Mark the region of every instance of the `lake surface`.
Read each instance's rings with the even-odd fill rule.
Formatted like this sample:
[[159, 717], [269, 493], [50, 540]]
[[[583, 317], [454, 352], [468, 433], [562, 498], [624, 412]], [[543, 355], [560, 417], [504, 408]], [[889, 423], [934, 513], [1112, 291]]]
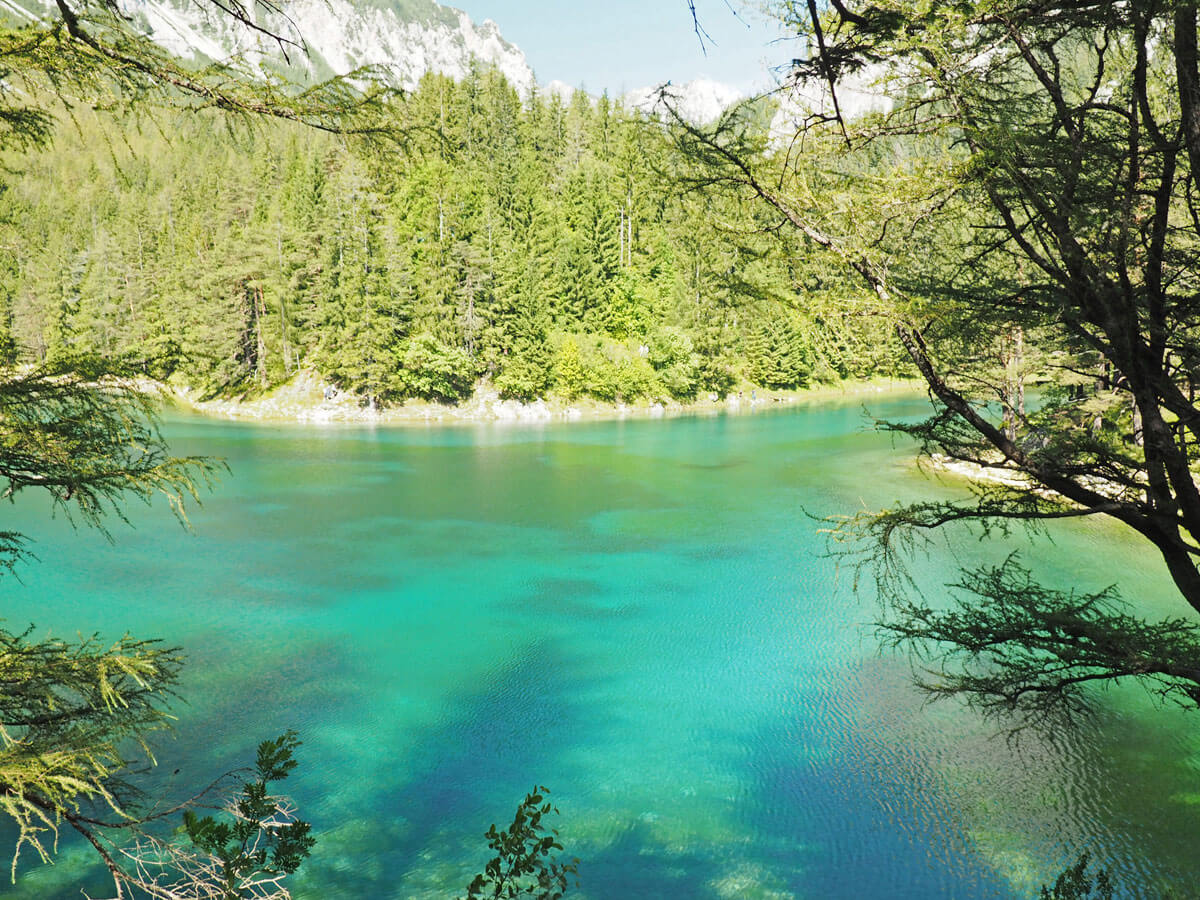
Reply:
[[[220, 771], [252, 761], [255, 743], [293, 727], [301, 733], [300, 769], [286, 786], [318, 833], [316, 852], [293, 883], [297, 898], [455, 897], [489, 856], [482, 834], [493, 821], [505, 825], [528, 788], [545, 783], [562, 812], [557, 824], [569, 853], [581, 857], [579, 898], [1005, 898], [1028, 896], [1085, 848], [1111, 862], [1130, 896], [1158, 896], [1168, 884], [1187, 896], [1200, 879], [1200, 718], [1150, 706], [1138, 690], [1112, 692], [1108, 713], [1082, 732], [1008, 743], [968, 711], [950, 704], [922, 705], [905, 659], [879, 653], [869, 625], [876, 612], [826, 556], [819, 517], [962, 488], [929, 481], [913, 467], [911, 451], [867, 430], [860, 401], [769, 413], [534, 427], [360, 428], [270, 427], [173, 418], [165, 429], [175, 452], [225, 457], [232, 470], [183, 531], [163, 508], [131, 507], [132, 530], [114, 524], [115, 544], [54, 518], [39, 497], [21, 498], [5, 523], [33, 536], [41, 561], [3, 584], [8, 627], [35, 622], [39, 633], [159, 636], [185, 647], [189, 658], [176, 736], [159, 746], [166, 791], [205, 783]], [[1024, 556], [1047, 581], [1096, 589], [1115, 582], [1165, 613], [1184, 614], [1153, 552], [1111, 524], [1085, 521], [1058, 528]], [[104, 890], [88, 852], [68, 840], [55, 867], [26, 866], [5, 897], [78, 897], [81, 883]], [[1000, 560], [1022, 541], [967, 543], [917, 564], [928, 585], [950, 581], [956, 564]], [[919, 415], [921, 400], [870, 402], [872, 414]]]

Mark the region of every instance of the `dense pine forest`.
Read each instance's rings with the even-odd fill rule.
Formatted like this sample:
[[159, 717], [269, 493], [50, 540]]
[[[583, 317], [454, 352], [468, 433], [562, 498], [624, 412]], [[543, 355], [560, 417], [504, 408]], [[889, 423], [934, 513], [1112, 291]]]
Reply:
[[[196, 111], [130, 128], [100, 113], [81, 113], [61, 128], [50, 149], [7, 159], [3, 230], [7, 271], [0, 273], [5, 352], [16, 362], [82, 354], [124, 359], [146, 375], [211, 396], [260, 393], [306, 369], [373, 406], [412, 397], [453, 403], [470, 395], [481, 378], [512, 399], [589, 396], [604, 401], [689, 399], [751, 385], [779, 389], [894, 372], [898, 350], [883, 323], [850, 319], [794, 234], [780, 231], [761, 205], [685, 188], [677, 177], [685, 167], [665, 122], [602, 96], [542, 94], [522, 97], [497, 72], [481, 69], [460, 82], [433, 73], [389, 108], [400, 141], [383, 146], [278, 124], [218, 128], [214, 116]], [[765, 140], [772, 109], [761, 101], [736, 113]]]

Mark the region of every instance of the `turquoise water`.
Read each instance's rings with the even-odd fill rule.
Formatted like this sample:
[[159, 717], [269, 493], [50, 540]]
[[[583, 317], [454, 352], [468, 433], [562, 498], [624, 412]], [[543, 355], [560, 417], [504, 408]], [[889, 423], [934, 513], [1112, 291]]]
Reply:
[[[315, 853], [293, 884], [301, 898], [448, 897], [460, 892], [489, 855], [481, 832], [503, 822], [535, 782], [551, 787], [566, 849], [581, 858], [579, 898], [1023, 897], [1085, 847], [1112, 862], [1131, 896], [1156, 896], [1165, 883], [1187, 892], [1200, 876], [1200, 744], [1193, 717], [1151, 707], [1137, 691], [1116, 692], [1103, 719], [1079, 733], [1007, 743], [971, 713], [953, 705], [923, 706], [904, 659], [879, 654], [869, 626], [875, 612], [827, 557], [817, 517], [960, 488], [929, 481], [911, 466], [911, 451], [865, 430], [861, 405], [853, 403], [753, 415], [523, 427], [373, 429], [257, 426], [175, 418], [166, 430], [175, 452], [224, 456], [232, 470], [183, 531], [163, 508], [132, 508], [133, 529], [115, 527], [113, 544], [47, 515], [40, 498], [19, 500], [8, 522], [35, 538], [42, 561], [4, 584], [8, 625], [35, 622], [40, 632], [157, 635], [184, 646], [189, 657], [177, 734], [159, 747], [166, 791], [180, 790], [251, 759], [256, 742], [290, 727], [302, 733], [301, 768], [287, 787], [320, 836]], [[1070, 523], [1026, 553], [1048, 580], [1096, 588], [1115, 582], [1166, 612], [1182, 612], [1153, 553], [1110, 524]], [[86, 851], [68, 841], [55, 868], [24, 866], [13, 897], [78, 897], [80, 884], [103, 887]], [[968, 543], [918, 564], [928, 584], [949, 581], [956, 563], [1002, 559], [1020, 540], [1005, 545]], [[916, 400], [872, 403], [871, 413], [893, 416], [921, 413]]]

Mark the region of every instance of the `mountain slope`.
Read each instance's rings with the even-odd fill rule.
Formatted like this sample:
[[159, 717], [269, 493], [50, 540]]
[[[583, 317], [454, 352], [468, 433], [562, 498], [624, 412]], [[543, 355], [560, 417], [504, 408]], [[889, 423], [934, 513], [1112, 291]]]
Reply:
[[[303, 47], [303, 51], [285, 44], [286, 62], [278, 43], [217, 13], [215, 6], [193, 0], [117, 0], [133, 25], [176, 56], [201, 62], [237, 62], [311, 84], [367, 66], [375, 68], [395, 85], [411, 91], [427, 71], [459, 78], [465, 76], [474, 62], [495, 68], [524, 95], [535, 83], [534, 74], [522, 50], [504, 39], [495, 21], [473, 22], [464, 11], [429, 0], [285, 0], [285, 14], [257, 11], [258, 24], [267, 31]], [[714, 121], [726, 107], [742, 99], [739, 91], [715, 81], [701, 78], [667, 87], [676, 109], [688, 122], [703, 123]], [[27, 20], [51, 16], [53, 0], [0, 0], [0, 21]], [[664, 114], [658, 87], [628, 92], [624, 97], [626, 105], [653, 114]], [[558, 81], [546, 86], [552, 92], [568, 97], [575, 89]]]
[[[522, 51], [504, 39], [494, 21], [475, 24], [465, 12], [427, 0], [293, 0], [286, 4], [286, 15], [258, 13], [258, 23], [271, 32], [302, 44], [306, 52], [291, 51], [286, 71], [291, 77], [317, 81], [365, 66], [380, 67], [397, 86], [412, 90], [422, 75], [431, 70], [457, 78], [465, 75], [474, 59], [497, 68], [522, 93], [534, 83], [533, 73]], [[188, 0], [121, 0], [120, 6], [138, 28], [175, 55], [200, 61], [225, 61], [235, 58], [270, 69], [280, 69], [278, 44]], [[34, 0], [0, 0], [0, 15], [9, 18], [35, 18], [46, 14], [51, 5]]]
[[630, 106], [648, 113], [661, 115], [666, 112], [665, 96], [673, 107], [685, 120], [697, 124], [705, 124], [716, 120], [725, 109], [744, 98], [739, 91], [727, 85], [705, 78], [698, 78], [680, 85], [669, 84], [658, 87], [648, 87], [633, 91], [625, 95], [626, 103]]

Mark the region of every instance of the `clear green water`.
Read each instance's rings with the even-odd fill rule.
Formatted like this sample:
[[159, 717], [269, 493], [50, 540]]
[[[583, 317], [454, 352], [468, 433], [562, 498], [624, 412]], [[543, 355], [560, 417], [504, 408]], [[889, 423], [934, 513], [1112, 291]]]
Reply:
[[[303, 734], [302, 767], [289, 789], [319, 832], [319, 845], [295, 887], [302, 898], [448, 897], [460, 890], [488, 857], [481, 834], [492, 821], [503, 822], [534, 782], [551, 786], [568, 850], [582, 858], [580, 898], [716, 897], [899, 898], [1024, 896], [1085, 846], [1113, 863], [1132, 896], [1157, 896], [1166, 883], [1186, 893], [1200, 882], [1200, 719], [1150, 707], [1137, 692], [1114, 694], [1112, 713], [1083, 733], [1008, 745], [962, 708], [921, 706], [904, 660], [878, 654], [868, 626], [874, 612], [826, 557], [812, 518], [944, 490], [912, 469], [909, 451], [867, 431], [858, 403], [758, 415], [573, 425], [390, 430], [260, 427], [180, 418], [167, 428], [175, 452], [225, 456], [233, 472], [193, 515], [194, 533], [183, 532], [164, 509], [132, 509], [133, 529], [116, 528], [114, 544], [46, 516], [40, 499], [21, 499], [5, 521], [37, 538], [41, 562], [3, 585], [9, 626], [35, 622], [41, 632], [158, 635], [185, 646], [190, 658], [177, 735], [160, 749], [168, 789], [197, 784], [252, 757], [254, 743], [291, 726]], [[1151, 552], [1109, 524], [1075, 523], [1029, 552], [1047, 577], [1095, 588], [1112, 582], [1173, 612], [1171, 589]], [[11, 897], [78, 897], [80, 885], [103, 886], [83, 849], [67, 842], [56, 867], [24, 867]], [[931, 585], [950, 579], [956, 559], [945, 553], [921, 565]], [[957, 561], [1003, 558], [1012, 546], [966, 544]], [[872, 404], [873, 414], [920, 413], [919, 401]]]

